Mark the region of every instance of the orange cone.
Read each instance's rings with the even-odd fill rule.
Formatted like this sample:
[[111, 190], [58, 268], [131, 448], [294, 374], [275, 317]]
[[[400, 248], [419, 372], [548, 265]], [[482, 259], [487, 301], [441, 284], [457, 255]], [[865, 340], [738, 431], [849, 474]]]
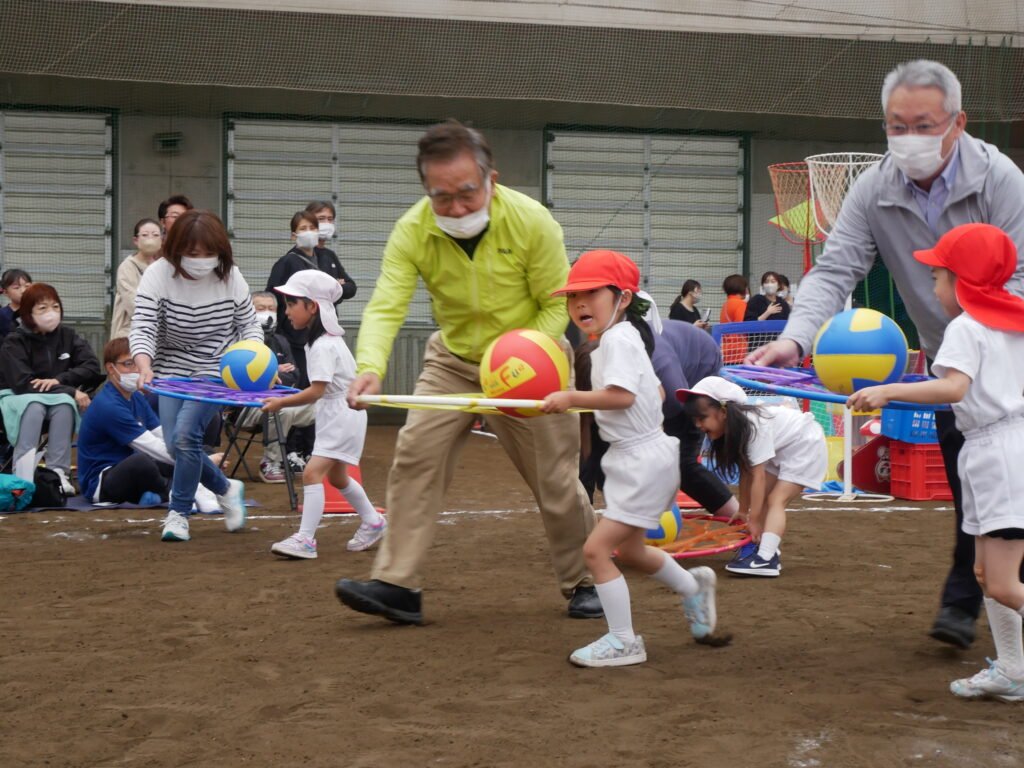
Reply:
[[[324, 514], [354, 514], [355, 510], [347, 501], [338, 489], [331, 485], [329, 481], [325, 478], [323, 482], [325, 497], [325, 505]], [[357, 465], [349, 465], [348, 470], [349, 478], [361, 484], [362, 484], [361, 472]], [[385, 509], [376, 505], [376, 509], [383, 514]]]

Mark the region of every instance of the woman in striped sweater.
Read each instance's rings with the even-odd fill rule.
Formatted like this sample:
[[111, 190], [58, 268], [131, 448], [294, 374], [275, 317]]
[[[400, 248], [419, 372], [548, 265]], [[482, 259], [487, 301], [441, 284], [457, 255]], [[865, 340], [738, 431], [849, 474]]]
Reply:
[[[180, 216], [164, 241], [164, 257], [146, 270], [139, 285], [129, 341], [142, 386], [156, 377], [188, 377], [219, 376], [219, 359], [229, 345], [243, 339], [263, 341], [263, 333], [252, 306], [248, 285], [233, 261], [231, 245], [221, 220], [211, 212], [192, 210]], [[189, 539], [188, 519], [199, 483], [216, 492], [229, 532], [245, 526], [244, 486], [240, 481], [228, 479], [203, 452], [203, 433], [220, 408], [212, 404], [161, 397], [159, 403], [160, 420], [166, 447], [175, 460], [168, 513], [161, 538], [165, 541], [185, 541]]]

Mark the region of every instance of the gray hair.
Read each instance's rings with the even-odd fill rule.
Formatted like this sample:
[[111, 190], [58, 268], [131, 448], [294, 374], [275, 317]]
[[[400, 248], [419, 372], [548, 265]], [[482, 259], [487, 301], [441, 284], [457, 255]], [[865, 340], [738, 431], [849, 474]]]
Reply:
[[251, 299], [262, 298], [269, 298], [274, 300], [275, 304], [277, 304], [277, 295], [270, 291], [252, 291], [251, 294]]
[[961, 112], [961, 85], [955, 74], [947, 66], [935, 61], [919, 59], [900, 64], [887, 75], [883, 84], [881, 98], [884, 113], [887, 108], [892, 92], [898, 87], [936, 87], [944, 93], [943, 109], [949, 114]]

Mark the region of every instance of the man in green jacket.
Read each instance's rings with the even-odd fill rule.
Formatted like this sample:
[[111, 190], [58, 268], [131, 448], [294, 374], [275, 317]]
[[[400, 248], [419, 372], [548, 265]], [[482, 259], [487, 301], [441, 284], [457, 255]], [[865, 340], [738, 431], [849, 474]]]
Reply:
[[[389, 238], [373, 295], [363, 314], [357, 346], [357, 375], [348, 397], [354, 408], [358, 394], [379, 394], [393, 342], [406, 316], [418, 279], [422, 279], [429, 293], [434, 317], [440, 328], [428, 341], [422, 372], [414, 390], [416, 395], [460, 394], [479, 390], [479, 363], [488, 345], [501, 334], [517, 328], [531, 328], [560, 340], [569, 322], [564, 299], [550, 295], [563, 284], [569, 268], [560, 227], [543, 205], [498, 183], [491, 151], [482, 134], [453, 120], [430, 128], [419, 142], [418, 169], [427, 194], [398, 220]], [[390, 529], [375, 560], [371, 581], [339, 580], [335, 589], [340, 600], [351, 608], [401, 623], [422, 624], [420, 573], [457, 459], [475, 417], [466, 412], [412, 410], [399, 435], [386, 490]], [[498, 417], [488, 423], [537, 499], [560, 588], [569, 602], [568, 615], [575, 618], [602, 618], [603, 611], [582, 557], [582, 546], [594, 523], [593, 510], [578, 479], [579, 427], [576, 415], [565, 414], [529, 419]]]

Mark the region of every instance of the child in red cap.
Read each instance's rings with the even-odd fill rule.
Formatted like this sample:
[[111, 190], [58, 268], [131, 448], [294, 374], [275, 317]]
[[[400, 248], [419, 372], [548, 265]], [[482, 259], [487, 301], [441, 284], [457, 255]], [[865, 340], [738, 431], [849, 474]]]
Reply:
[[850, 397], [847, 404], [860, 410], [874, 410], [896, 400], [933, 404], [950, 403], [965, 440], [957, 466], [963, 489], [963, 532], [975, 536], [975, 573], [984, 592], [986, 610], [996, 648], [996, 661], [973, 677], [957, 680], [950, 685], [953, 694], [967, 698], [993, 697], [1008, 701], [1024, 701], [1024, 646], [1022, 642], [1024, 587], [1018, 574], [1024, 554], [1024, 512], [1019, 501], [1024, 497], [1024, 476], [1018, 464], [1024, 449], [1024, 300], [1004, 289], [1018, 264], [1015, 243], [1000, 229], [989, 224], [964, 224], [947, 232], [931, 250], [914, 251], [915, 258], [932, 267], [936, 295], [947, 314], [954, 318], [947, 327], [932, 369], [939, 379], [922, 382], [864, 388]]
[[628, 586], [612, 557], [655, 578], [682, 596], [683, 611], [698, 642], [709, 640], [716, 626], [715, 572], [706, 566], [684, 571], [665, 551], [644, 544], [645, 530], [658, 526], [662, 513], [672, 506], [679, 483], [678, 440], [662, 431], [662, 400], [664, 395], [650, 359], [655, 340], [643, 316], [651, 304], [639, 295], [639, 270], [629, 258], [617, 252], [602, 250], [583, 253], [570, 270], [567, 284], [554, 294], [566, 294], [568, 314], [584, 335], [601, 339], [599, 347], [592, 353], [592, 391], [561, 391], [547, 396], [542, 411], [558, 414], [574, 407], [594, 409], [601, 437], [611, 445], [600, 464], [606, 476], [604, 493], [607, 509], [584, 544], [584, 557], [595, 583], [610, 630], [604, 637], [572, 653], [569, 660], [579, 666], [594, 667], [636, 665], [647, 660], [643, 638], [633, 632]]

